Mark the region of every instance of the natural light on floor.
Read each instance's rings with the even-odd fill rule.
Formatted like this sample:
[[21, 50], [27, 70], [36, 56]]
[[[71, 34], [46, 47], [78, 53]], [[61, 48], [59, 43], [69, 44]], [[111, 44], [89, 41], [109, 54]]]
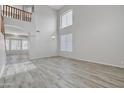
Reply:
[[3, 75], [3, 77], [12, 75], [25, 72], [33, 69], [36, 69], [36, 66], [29, 61], [28, 62], [18, 63], [19, 64], [8, 65], [5, 67], [5, 71]]

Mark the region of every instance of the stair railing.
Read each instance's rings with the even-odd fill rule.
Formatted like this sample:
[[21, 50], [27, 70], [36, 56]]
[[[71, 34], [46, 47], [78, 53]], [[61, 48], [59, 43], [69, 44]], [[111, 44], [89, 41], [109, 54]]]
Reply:
[[3, 5], [2, 10], [2, 16], [4, 16], [16, 19], [24, 21], [31, 22], [32, 17], [32, 13], [19, 9], [12, 6], [7, 5]]

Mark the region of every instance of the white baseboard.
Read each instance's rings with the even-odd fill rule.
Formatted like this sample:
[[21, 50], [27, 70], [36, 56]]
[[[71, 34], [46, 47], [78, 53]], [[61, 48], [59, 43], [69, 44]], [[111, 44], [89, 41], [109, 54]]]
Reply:
[[122, 65], [118, 66], [120, 65], [111, 64], [103, 62], [105, 63], [101, 63], [96, 61], [83, 59], [75, 57], [71, 57], [61, 56], [64, 57], [76, 60], [84, 61], [88, 62], [95, 63], [103, 65], [111, 66], [115, 67], [124, 68], [124, 66]]

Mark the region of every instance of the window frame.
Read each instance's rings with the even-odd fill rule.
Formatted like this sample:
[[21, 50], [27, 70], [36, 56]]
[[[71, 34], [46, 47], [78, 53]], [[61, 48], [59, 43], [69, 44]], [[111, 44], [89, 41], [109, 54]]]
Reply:
[[[7, 51], [22, 51], [20, 50], [25, 51], [29, 50], [29, 43], [28, 39], [21, 39], [9, 38], [10, 39], [5, 39], [9, 41], [9, 50], [7, 50], [7, 47], [6, 50]], [[16, 42], [20, 42], [19, 48], [20, 47], [19, 49], [12, 49], [12, 43], [14, 39]], [[27, 41], [27, 49], [23, 49], [22, 43], [24, 42], [22, 41]]]
[[[22, 43], [21, 47], [22, 51], [23, 49], [24, 51], [29, 49], [29, 44], [28, 40], [23, 39], [22, 41], [21, 39], [21, 45]], [[23, 41], [26, 41], [27, 45], [27, 48], [25, 50], [23, 46]]]
[[[73, 9], [70, 9], [64, 12], [60, 15], [60, 29], [63, 29], [73, 25], [73, 14]], [[70, 12], [72, 12], [72, 21], [71, 19], [72, 23], [72, 24], [68, 25], [64, 27], [62, 27], [62, 17], [66, 14]]]
[[[69, 34], [62, 34], [60, 37], [60, 51], [63, 52], [73, 52], [73, 34], [71, 33], [67, 33]], [[66, 42], [68, 41], [67, 36], [71, 35], [71, 36], [71, 50], [67, 48], [70, 47], [68, 45], [70, 42]], [[64, 43], [66, 45], [62, 45], [63, 40], [62, 42], [62, 37], [66, 37], [63, 39], [65, 40]], [[63, 49], [64, 46], [65, 49]], [[62, 48], [62, 46], [63, 46], [63, 47]]]
[[[21, 47], [22, 49], [22, 44], [21, 43], [22, 43], [21, 39], [10, 39], [10, 43], [11, 41], [10, 46], [10, 51], [18, 51], [22, 50]], [[16, 49], [12, 49], [12, 43], [13, 41], [17, 41], [15, 42], [18, 43], [20, 48], [18, 50], [16, 46]], [[20, 45], [19, 43], [20, 42]]]
[[[6, 51], [10, 51], [11, 50], [10, 47], [10, 43], [11, 43], [9, 39], [7, 39], [5, 40], [6, 46]], [[8, 40], [8, 44], [7, 46], [7, 42]], [[8, 47], [8, 48], [7, 49], [7, 47]]]

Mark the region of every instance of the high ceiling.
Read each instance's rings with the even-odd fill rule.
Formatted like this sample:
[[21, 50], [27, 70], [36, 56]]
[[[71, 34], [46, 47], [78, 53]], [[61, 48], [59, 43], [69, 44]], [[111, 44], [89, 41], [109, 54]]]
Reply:
[[53, 9], [57, 10], [61, 9], [64, 5], [47, 5]]

